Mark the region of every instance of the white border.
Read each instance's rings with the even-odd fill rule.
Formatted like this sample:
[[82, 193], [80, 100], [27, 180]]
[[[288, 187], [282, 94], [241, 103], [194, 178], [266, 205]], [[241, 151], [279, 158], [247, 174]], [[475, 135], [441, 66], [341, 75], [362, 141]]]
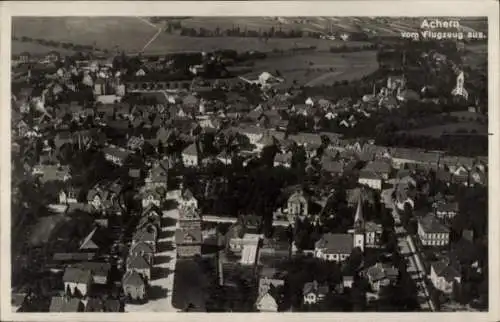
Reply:
[[10, 128], [10, 92], [10, 44], [11, 16], [210, 16], [265, 16], [271, 13], [275, 16], [451, 16], [487, 16], [489, 21], [489, 132], [494, 134], [490, 137], [489, 150], [489, 251], [490, 311], [486, 313], [368, 313], [318, 313], [238, 314], [210, 314], [210, 319], [221, 321], [251, 320], [255, 321], [284, 320], [323, 319], [344, 321], [351, 320], [360, 320], [405, 321], [416, 320], [423, 321], [451, 319], [455, 321], [500, 321], [499, 308], [499, 250], [500, 241], [498, 236], [499, 218], [496, 212], [499, 207], [497, 195], [499, 191], [498, 183], [499, 134], [499, 114], [497, 110], [499, 99], [499, 8], [498, 3], [486, 1], [408, 1], [281, 1], [253, 1], [239, 2], [235, 1], [201, 2], [172, 1], [168, 2], [152, 1], [81, 1], [76, 2], [62, 1], [42, 1], [38, 2], [18, 1], [0, 3], [1, 23], [1, 31], [0, 107], [0, 146], [5, 153], [1, 153], [0, 169], [1, 235], [1, 272], [0, 321], [163, 321], [172, 319], [199, 320], [207, 318], [206, 314], [193, 313], [178, 315], [174, 313], [121, 313], [117, 314], [89, 313], [83, 314], [11, 313], [10, 304]]

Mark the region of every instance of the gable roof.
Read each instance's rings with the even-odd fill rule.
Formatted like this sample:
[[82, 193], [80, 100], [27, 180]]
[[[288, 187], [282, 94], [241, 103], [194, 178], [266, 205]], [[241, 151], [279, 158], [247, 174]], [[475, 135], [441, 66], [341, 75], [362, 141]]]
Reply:
[[133, 271], [128, 271], [124, 274], [123, 279], [123, 285], [130, 285], [138, 287], [144, 287], [145, 283], [143, 279], [141, 277], [137, 272], [132, 270]]
[[333, 253], [350, 254], [354, 248], [353, 243], [353, 236], [350, 234], [341, 234], [327, 233], [322, 236], [321, 239], [316, 242], [315, 247], [318, 248], [324, 248], [328, 252]]
[[69, 267], [78, 268], [76, 269], [86, 270], [90, 271], [93, 276], [103, 276], [107, 277], [111, 268], [111, 264], [110, 263], [98, 262], [84, 262], [80, 263], [73, 264]]
[[437, 276], [442, 277], [448, 282], [452, 282], [455, 278], [459, 278], [462, 276], [461, 275], [458, 269], [453, 265], [452, 265], [445, 260], [446, 261], [441, 261], [435, 262], [431, 264]]
[[96, 226], [85, 238], [80, 245], [80, 250], [85, 250], [83, 249], [91, 250], [95, 250], [105, 246], [107, 241], [107, 234], [105, 234], [104, 229]]
[[63, 282], [80, 283], [87, 283], [90, 281], [92, 274], [90, 270], [88, 269], [84, 269], [73, 267], [67, 267], [65, 270], [63, 277]]
[[192, 143], [182, 151], [182, 154], [192, 156], [198, 156], [198, 152], [195, 143]]
[[427, 215], [419, 219], [418, 223], [422, 228], [422, 230], [426, 233], [449, 233], [449, 229], [445, 226], [440, 223], [439, 222], [432, 214], [427, 214]]
[[127, 267], [130, 269], [148, 269], [151, 267], [150, 266], [144, 257], [139, 255], [131, 255], [127, 260]]
[[135, 241], [154, 242], [155, 242], [155, 237], [153, 233], [149, 231], [148, 231], [147, 227], [148, 226], [144, 227], [135, 232], [133, 237], [132, 240]]
[[143, 241], [138, 241], [131, 247], [130, 252], [132, 254], [136, 253], [140, 253], [142, 252], [146, 254], [153, 254], [154, 252], [152, 246], [147, 243]]
[[304, 284], [303, 290], [303, 294], [306, 295], [311, 293], [315, 293], [319, 295], [325, 295], [329, 292], [329, 288], [328, 285], [320, 285], [315, 279], [313, 282], [309, 282]]
[[389, 174], [391, 171], [391, 166], [388, 162], [378, 161], [371, 161], [366, 164], [366, 165], [362, 170], [362, 171], [366, 171], [378, 173], [383, 174]]

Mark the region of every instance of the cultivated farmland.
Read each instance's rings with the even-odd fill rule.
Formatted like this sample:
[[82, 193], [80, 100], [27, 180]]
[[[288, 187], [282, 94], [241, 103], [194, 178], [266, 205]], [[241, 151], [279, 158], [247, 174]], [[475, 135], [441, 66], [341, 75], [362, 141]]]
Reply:
[[295, 79], [299, 85], [313, 86], [322, 85], [328, 85], [337, 81], [358, 79], [373, 72], [378, 68], [376, 60], [376, 53], [371, 51], [361, 51], [363, 52], [341, 53], [315, 52], [285, 56], [277, 55], [263, 60], [257, 61], [253, 68], [253, 72], [246, 76], [250, 78], [255, 76], [260, 73], [266, 71], [274, 74], [277, 70], [284, 77], [286, 81], [285, 85], [291, 85]]
[[239, 51], [253, 51], [270, 52], [274, 50], [288, 50], [294, 48], [302, 48], [316, 46], [318, 50], [328, 50], [334, 46], [360, 46], [369, 44], [365, 42], [352, 42], [334, 41], [310, 38], [282, 39], [276, 38], [272, 38], [267, 41], [258, 38], [238, 37], [191, 37], [175, 35], [163, 33], [149, 46], [145, 52], [149, 54], [159, 54], [167, 52], [192, 51], [210, 51], [227, 49], [231, 49]]

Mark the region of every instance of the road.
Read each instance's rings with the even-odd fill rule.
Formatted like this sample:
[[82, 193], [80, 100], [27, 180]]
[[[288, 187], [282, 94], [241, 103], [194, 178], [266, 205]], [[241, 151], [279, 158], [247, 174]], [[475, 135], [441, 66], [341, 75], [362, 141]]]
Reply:
[[415, 283], [420, 306], [423, 311], [435, 311], [435, 307], [430, 299], [430, 295], [425, 281], [426, 275], [425, 271], [421, 270], [417, 264], [417, 255], [412, 250], [410, 237], [407, 232], [401, 224], [400, 219], [392, 198], [393, 189], [388, 189], [383, 191], [382, 190], [381, 198], [382, 202], [389, 208], [392, 209], [392, 214], [395, 220], [395, 230], [401, 255], [407, 260], [408, 266], [407, 271]]
[[161, 234], [157, 244], [159, 251], [155, 254], [154, 265], [152, 269], [152, 279], [150, 283], [149, 301], [145, 304], [141, 305], [130, 304], [126, 304], [125, 312], [178, 312], [178, 309], [174, 308], [171, 303], [176, 261], [175, 232], [177, 227], [178, 213], [177, 209], [163, 211], [163, 220], [168, 223], [162, 227]]

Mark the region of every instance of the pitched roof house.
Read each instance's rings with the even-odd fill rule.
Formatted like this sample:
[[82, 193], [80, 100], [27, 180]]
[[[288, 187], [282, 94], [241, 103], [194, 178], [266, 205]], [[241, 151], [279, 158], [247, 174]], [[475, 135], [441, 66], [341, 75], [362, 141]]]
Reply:
[[309, 282], [304, 284], [303, 291], [303, 300], [305, 304], [315, 304], [319, 302], [324, 299], [324, 298], [329, 292], [329, 288], [327, 284], [322, 285], [315, 280], [313, 282]]
[[435, 262], [431, 264], [431, 269], [430, 278], [434, 286], [439, 290], [447, 294], [451, 294], [453, 291], [453, 284], [457, 283], [461, 283], [461, 274], [459, 268], [451, 263], [447, 259]]
[[354, 246], [354, 240], [352, 234], [339, 234], [327, 233], [322, 236], [315, 244], [315, 248], [314, 253], [315, 257], [326, 260], [331, 261], [336, 261], [338, 262], [346, 260], [350, 255]]
[[130, 298], [136, 300], [141, 300], [145, 299], [147, 295], [146, 292], [146, 286], [145, 282], [138, 272], [133, 270], [131, 271], [127, 271], [124, 275], [122, 280], [123, 290], [125, 295]]

